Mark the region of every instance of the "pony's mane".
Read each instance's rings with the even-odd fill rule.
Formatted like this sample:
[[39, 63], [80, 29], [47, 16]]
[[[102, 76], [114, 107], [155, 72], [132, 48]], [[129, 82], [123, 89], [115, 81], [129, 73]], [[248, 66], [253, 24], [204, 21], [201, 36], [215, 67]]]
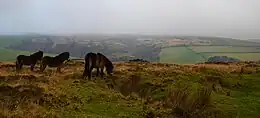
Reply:
[[69, 52], [64, 52], [62, 53], [61, 53], [58, 55], [54, 57], [60, 57], [66, 54], [69, 54]]
[[28, 56], [33, 57], [37, 57], [41, 55], [42, 54], [44, 53], [41, 51], [39, 51], [34, 53]]
[[68, 56], [69, 56], [69, 52], [64, 52], [54, 57], [51, 57], [55, 60], [64, 61], [68, 59], [69, 57], [65, 56], [68, 54]]
[[44, 58], [52, 58], [54, 57], [48, 56], [44, 56]]

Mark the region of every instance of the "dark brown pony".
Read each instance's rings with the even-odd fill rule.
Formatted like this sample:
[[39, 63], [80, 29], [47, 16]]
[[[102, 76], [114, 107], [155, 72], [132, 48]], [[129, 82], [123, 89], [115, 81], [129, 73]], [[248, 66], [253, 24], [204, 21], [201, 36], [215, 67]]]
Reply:
[[38, 51], [38, 52], [32, 54], [28, 56], [24, 55], [21, 55], [17, 56], [16, 61], [16, 69], [17, 71], [21, 70], [23, 65], [28, 65], [26, 66], [30, 65], [30, 70], [33, 71], [35, 64], [36, 66], [37, 61], [40, 61], [43, 56], [43, 52], [42, 51]]
[[101, 72], [101, 77], [103, 78], [104, 73], [103, 71], [105, 66], [106, 68], [106, 70], [107, 74], [111, 76], [113, 72], [113, 68], [114, 68], [112, 63], [107, 57], [106, 58], [103, 54], [99, 53], [96, 54], [91, 52], [89, 53], [85, 56], [85, 66], [83, 74], [83, 78], [87, 76], [89, 80], [90, 78], [91, 80], [91, 73], [94, 67], [95, 68], [97, 69], [97, 73], [96, 76], [100, 75], [99, 74], [99, 68], [102, 70], [100, 70]]
[[44, 56], [41, 62], [40, 71], [41, 72], [43, 72], [47, 66], [53, 68], [53, 67], [57, 67], [57, 71], [60, 73], [61, 71], [60, 70], [63, 64], [63, 62], [67, 60], [68, 62], [70, 55], [70, 53], [68, 52], [64, 52], [54, 57], [46, 56]]

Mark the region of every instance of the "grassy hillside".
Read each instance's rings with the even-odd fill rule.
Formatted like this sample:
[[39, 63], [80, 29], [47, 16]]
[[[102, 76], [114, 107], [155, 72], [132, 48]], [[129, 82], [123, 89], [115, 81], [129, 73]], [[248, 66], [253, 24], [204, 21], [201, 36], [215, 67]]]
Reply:
[[0, 64], [0, 81], [0, 105], [0, 117], [36, 117], [38, 118], [45, 117], [104, 117], [108, 118], [125, 117], [136, 118], [157, 116], [158, 117], [164, 118], [182, 115], [192, 118], [197, 117], [211, 117], [228, 118], [232, 117], [255, 118], [260, 117], [259, 113], [260, 107], [260, 85], [259, 63], [253, 67], [246, 64], [222, 65], [178, 65], [154, 63], [155, 64], [115, 63], [115, 72], [113, 76], [108, 76], [104, 79], [96, 78], [96, 80], [82, 80], [81, 76], [83, 69], [83, 64], [74, 62], [68, 65], [62, 70], [62, 74], [55, 73], [55, 70], [48, 68], [44, 73], [34, 72], [30, 72], [28, 68], [23, 69], [21, 73], [15, 73], [14, 67], [10, 64], [4, 63]]

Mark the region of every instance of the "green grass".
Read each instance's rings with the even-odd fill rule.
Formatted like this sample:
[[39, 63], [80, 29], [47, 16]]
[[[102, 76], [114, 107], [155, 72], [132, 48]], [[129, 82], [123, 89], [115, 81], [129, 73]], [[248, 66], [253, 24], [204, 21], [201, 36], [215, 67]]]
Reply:
[[180, 64], [195, 63], [205, 61], [205, 60], [202, 55], [198, 54], [197, 54], [193, 51], [185, 47], [169, 47], [171, 48], [166, 48], [162, 49], [161, 53], [160, 54], [160, 62], [176, 63]]
[[242, 76], [244, 78], [240, 81], [243, 82], [246, 86], [241, 88], [235, 89], [231, 89], [231, 96], [228, 96], [216, 95], [217, 105], [218, 106], [222, 109], [224, 110], [225, 109], [231, 112], [226, 112], [225, 115], [230, 116], [235, 116], [243, 118], [256, 118], [260, 117], [259, 110], [260, 112], [260, 88], [259, 84], [260, 84], [259, 74], [253, 74], [249, 75], [247, 74]]
[[81, 99], [82, 104], [78, 104], [78, 109], [80, 109], [79, 111], [75, 111], [75, 109], [68, 107], [61, 110], [60, 113], [61, 117], [106, 117], [110, 118], [117, 117], [125, 117], [140, 118], [140, 111], [142, 111], [141, 107], [140, 106], [141, 102], [136, 101], [132, 100], [124, 100], [122, 95], [117, 93], [112, 90], [106, 89], [104, 85], [105, 83], [101, 81], [97, 82], [91, 82], [79, 84], [73, 86], [69, 86], [64, 92], [65, 92], [70, 96], [76, 96]]

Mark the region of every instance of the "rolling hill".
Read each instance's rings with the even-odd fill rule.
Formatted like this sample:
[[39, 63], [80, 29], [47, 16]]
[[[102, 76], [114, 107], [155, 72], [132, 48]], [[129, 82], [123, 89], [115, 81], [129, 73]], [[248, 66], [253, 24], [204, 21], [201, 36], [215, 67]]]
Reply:
[[[61, 73], [55, 73], [54, 69], [47, 68], [45, 72], [41, 73], [37, 72], [31, 72], [25, 67], [21, 73], [16, 73], [13, 63], [2, 62], [0, 65], [0, 108], [0, 117], [29, 117], [33, 118], [68, 117], [127, 117], [133, 118], [156, 117], [164, 118], [184, 116], [192, 118], [197, 117], [205, 117], [228, 118], [232, 117], [255, 118], [259, 118], [260, 105], [259, 86], [260, 82], [259, 75], [260, 64], [245, 64], [245, 63], [225, 65], [206, 64], [186, 65], [167, 64], [157, 63], [115, 63], [115, 71], [113, 76], [106, 76], [104, 80], [98, 77], [92, 77], [96, 80], [83, 80], [81, 77], [84, 65], [79, 62], [72, 62], [65, 66]], [[36, 70], [40, 69], [37, 66]]]

